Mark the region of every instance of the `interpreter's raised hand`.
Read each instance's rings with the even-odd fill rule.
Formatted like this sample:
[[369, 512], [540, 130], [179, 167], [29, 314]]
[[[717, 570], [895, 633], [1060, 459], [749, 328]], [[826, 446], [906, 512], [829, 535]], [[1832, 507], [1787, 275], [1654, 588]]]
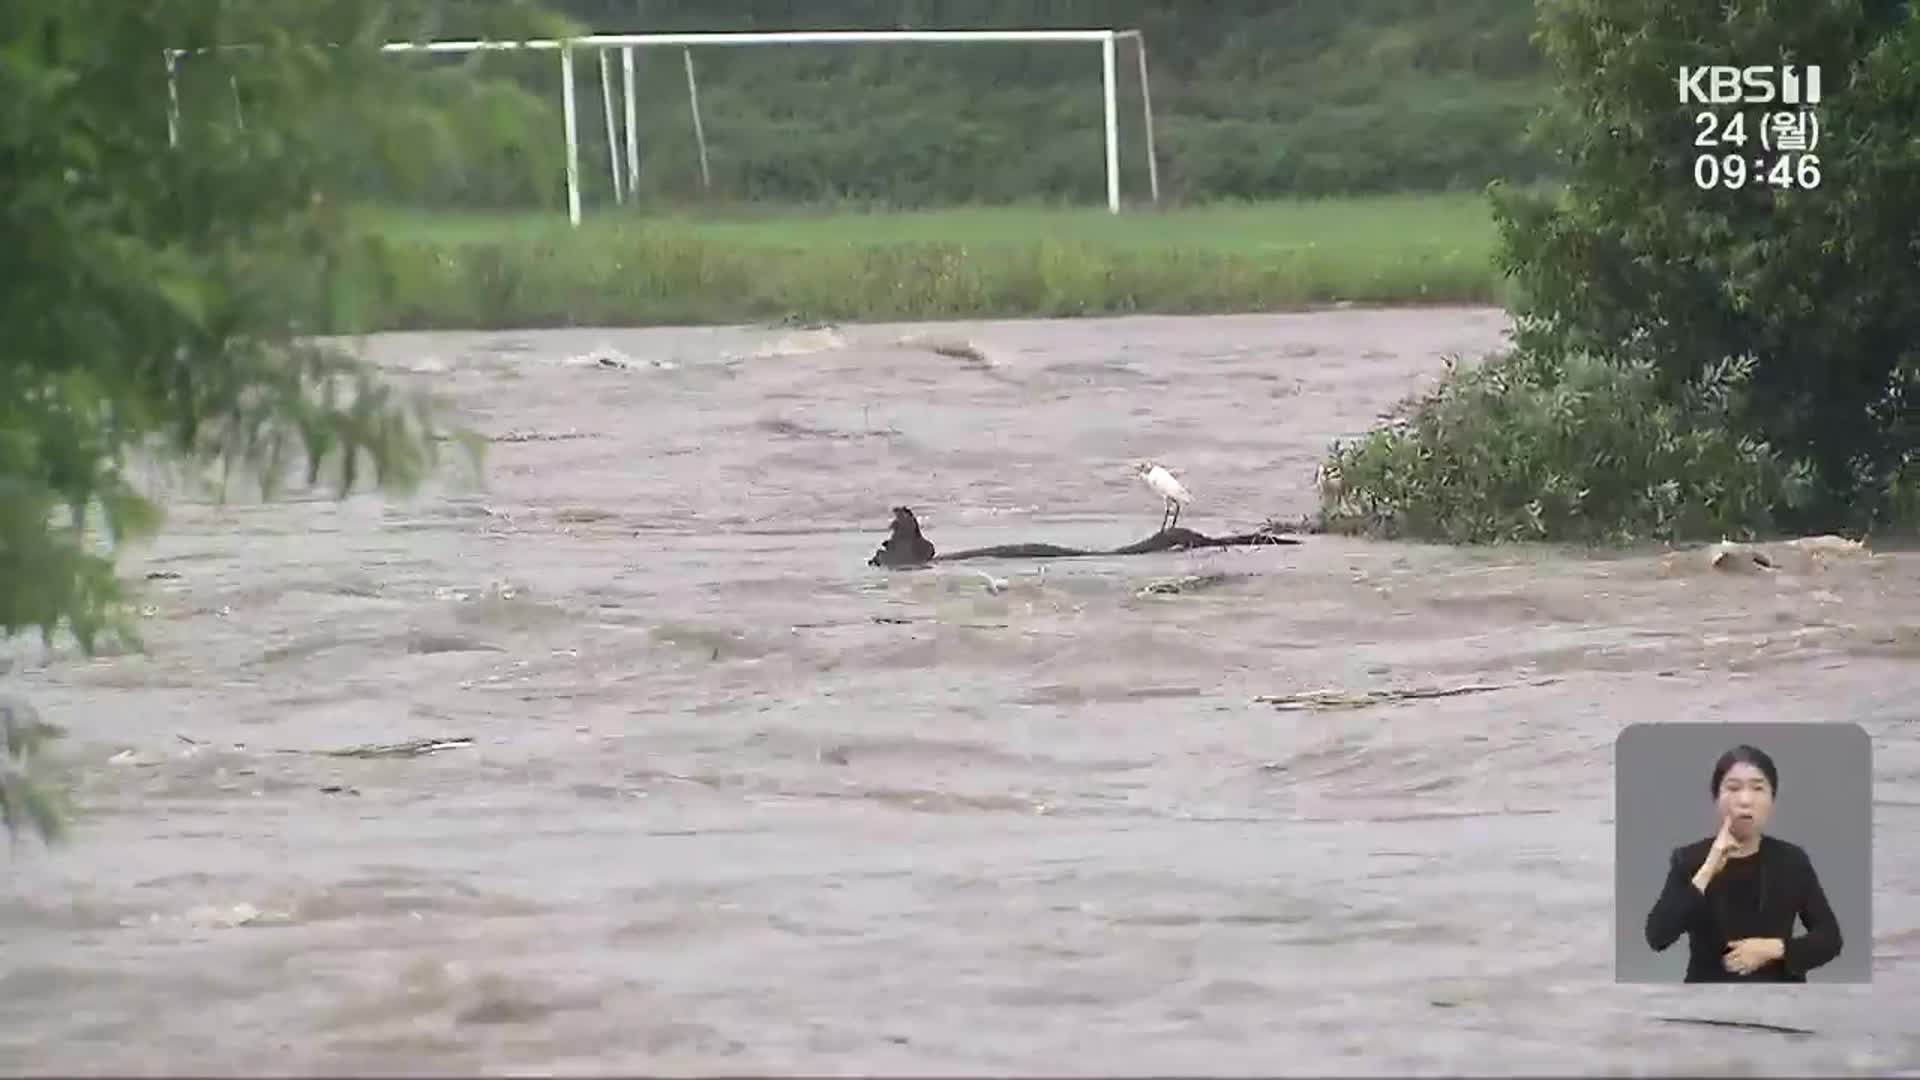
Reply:
[[1704, 892], [1711, 881], [1725, 866], [1730, 853], [1739, 843], [1732, 830], [1732, 815], [1723, 815], [1720, 827], [1702, 864], [1694, 876], [1693, 883], [1698, 890]]

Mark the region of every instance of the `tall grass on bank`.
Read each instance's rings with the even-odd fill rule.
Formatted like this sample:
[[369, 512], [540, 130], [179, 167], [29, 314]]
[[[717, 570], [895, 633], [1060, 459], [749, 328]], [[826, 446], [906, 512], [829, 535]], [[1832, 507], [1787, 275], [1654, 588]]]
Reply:
[[1351, 442], [1335, 446], [1320, 471], [1321, 527], [1332, 532], [1454, 543], [1545, 540], [1584, 543], [1742, 539], [1777, 534], [1782, 516], [1806, 504], [1814, 490], [1813, 472], [1806, 462], [1785, 460], [1764, 442], [1740, 434], [1739, 405], [1752, 370], [1749, 362], [1725, 362], [1711, 369], [1677, 402], [1661, 395], [1652, 366], [1624, 364], [1584, 355], [1550, 359], [1517, 351], [1496, 355], [1477, 365], [1453, 367], [1432, 391], [1404, 402], [1396, 419]]
[[1498, 301], [1500, 292], [1492, 259], [1493, 229], [1483, 196], [1432, 195], [1221, 205], [1112, 215], [1099, 208], [987, 208], [909, 213], [753, 211], [724, 216], [608, 211], [590, 215], [574, 230], [560, 213], [484, 216], [362, 211], [355, 226], [381, 250], [384, 268], [360, 329], [475, 329], [750, 322], [789, 316], [849, 320], [1064, 316], [1141, 313], [1225, 313], [1298, 308], [1340, 301], [1370, 304]]
[[44, 757], [48, 744], [63, 735], [62, 729], [43, 721], [30, 703], [15, 699], [0, 700], [0, 827], [16, 839], [29, 829], [49, 844], [60, 841], [65, 835], [64, 808], [58, 794], [50, 787], [45, 764], [37, 759]]

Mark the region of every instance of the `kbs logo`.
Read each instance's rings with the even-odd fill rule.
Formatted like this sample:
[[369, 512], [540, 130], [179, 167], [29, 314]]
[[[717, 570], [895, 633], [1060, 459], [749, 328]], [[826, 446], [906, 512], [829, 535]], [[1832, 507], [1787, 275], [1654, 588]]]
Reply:
[[1678, 81], [1680, 103], [1817, 105], [1821, 99], [1821, 69], [1819, 65], [1774, 65], [1746, 66], [1713, 65], [1681, 68]]

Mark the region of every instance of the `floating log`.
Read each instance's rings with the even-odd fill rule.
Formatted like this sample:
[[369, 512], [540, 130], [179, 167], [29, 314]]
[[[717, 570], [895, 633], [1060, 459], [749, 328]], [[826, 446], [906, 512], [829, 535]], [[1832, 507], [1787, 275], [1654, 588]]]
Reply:
[[1301, 541], [1266, 528], [1250, 533], [1215, 537], [1182, 527], [1169, 527], [1134, 543], [1111, 549], [1086, 549], [1039, 542], [1027, 542], [980, 547], [939, 554], [934, 544], [923, 536], [916, 516], [908, 506], [895, 506], [889, 536], [869, 559], [868, 566], [898, 569], [921, 567], [934, 563], [986, 558], [1013, 559], [1034, 559], [1136, 555], [1170, 551], [1272, 545], [1296, 545]]

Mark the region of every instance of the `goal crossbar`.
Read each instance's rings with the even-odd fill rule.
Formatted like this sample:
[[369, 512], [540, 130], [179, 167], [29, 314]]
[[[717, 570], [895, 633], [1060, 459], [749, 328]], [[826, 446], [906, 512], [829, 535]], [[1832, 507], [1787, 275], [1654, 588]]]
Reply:
[[[694, 123], [704, 182], [709, 182], [705, 142], [691, 53], [693, 46], [722, 46], [890, 43], [1080, 43], [1101, 45], [1107, 201], [1111, 213], [1120, 213], [1117, 83], [1117, 44], [1124, 40], [1135, 43], [1142, 97], [1145, 148], [1151, 200], [1158, 203], [1159, 185], [1144, 35], [1138, 29], [1035, 29], [1031, 30], [862, 30], [600, 34], [557, 39], [494, 40], [490, 39], [385, 43], [380, 50], [387, 53], [461, 54], [488, 51], [558, 51], [560, 56], [569, 220], [577, 228], [581, 220], [577, 109], [573, 58], [575, 49], [592, 49], [599, 53], [609, 150], [616, 200], [638, 180], [638, 149], [635, 129], [633, 49], [650, 47], [682, 47]], [[168, 117], [170, 145], [179, 144], [177, 65], [180, 57], [212, 51], [249, 50], [257, 46], [234, 44], [202, 49], [164, 49], [169, 95]], [[608, 49], [623, 50], [627, 166], [624, 186], [619, 163], [621, 149], [615, 131]]]

